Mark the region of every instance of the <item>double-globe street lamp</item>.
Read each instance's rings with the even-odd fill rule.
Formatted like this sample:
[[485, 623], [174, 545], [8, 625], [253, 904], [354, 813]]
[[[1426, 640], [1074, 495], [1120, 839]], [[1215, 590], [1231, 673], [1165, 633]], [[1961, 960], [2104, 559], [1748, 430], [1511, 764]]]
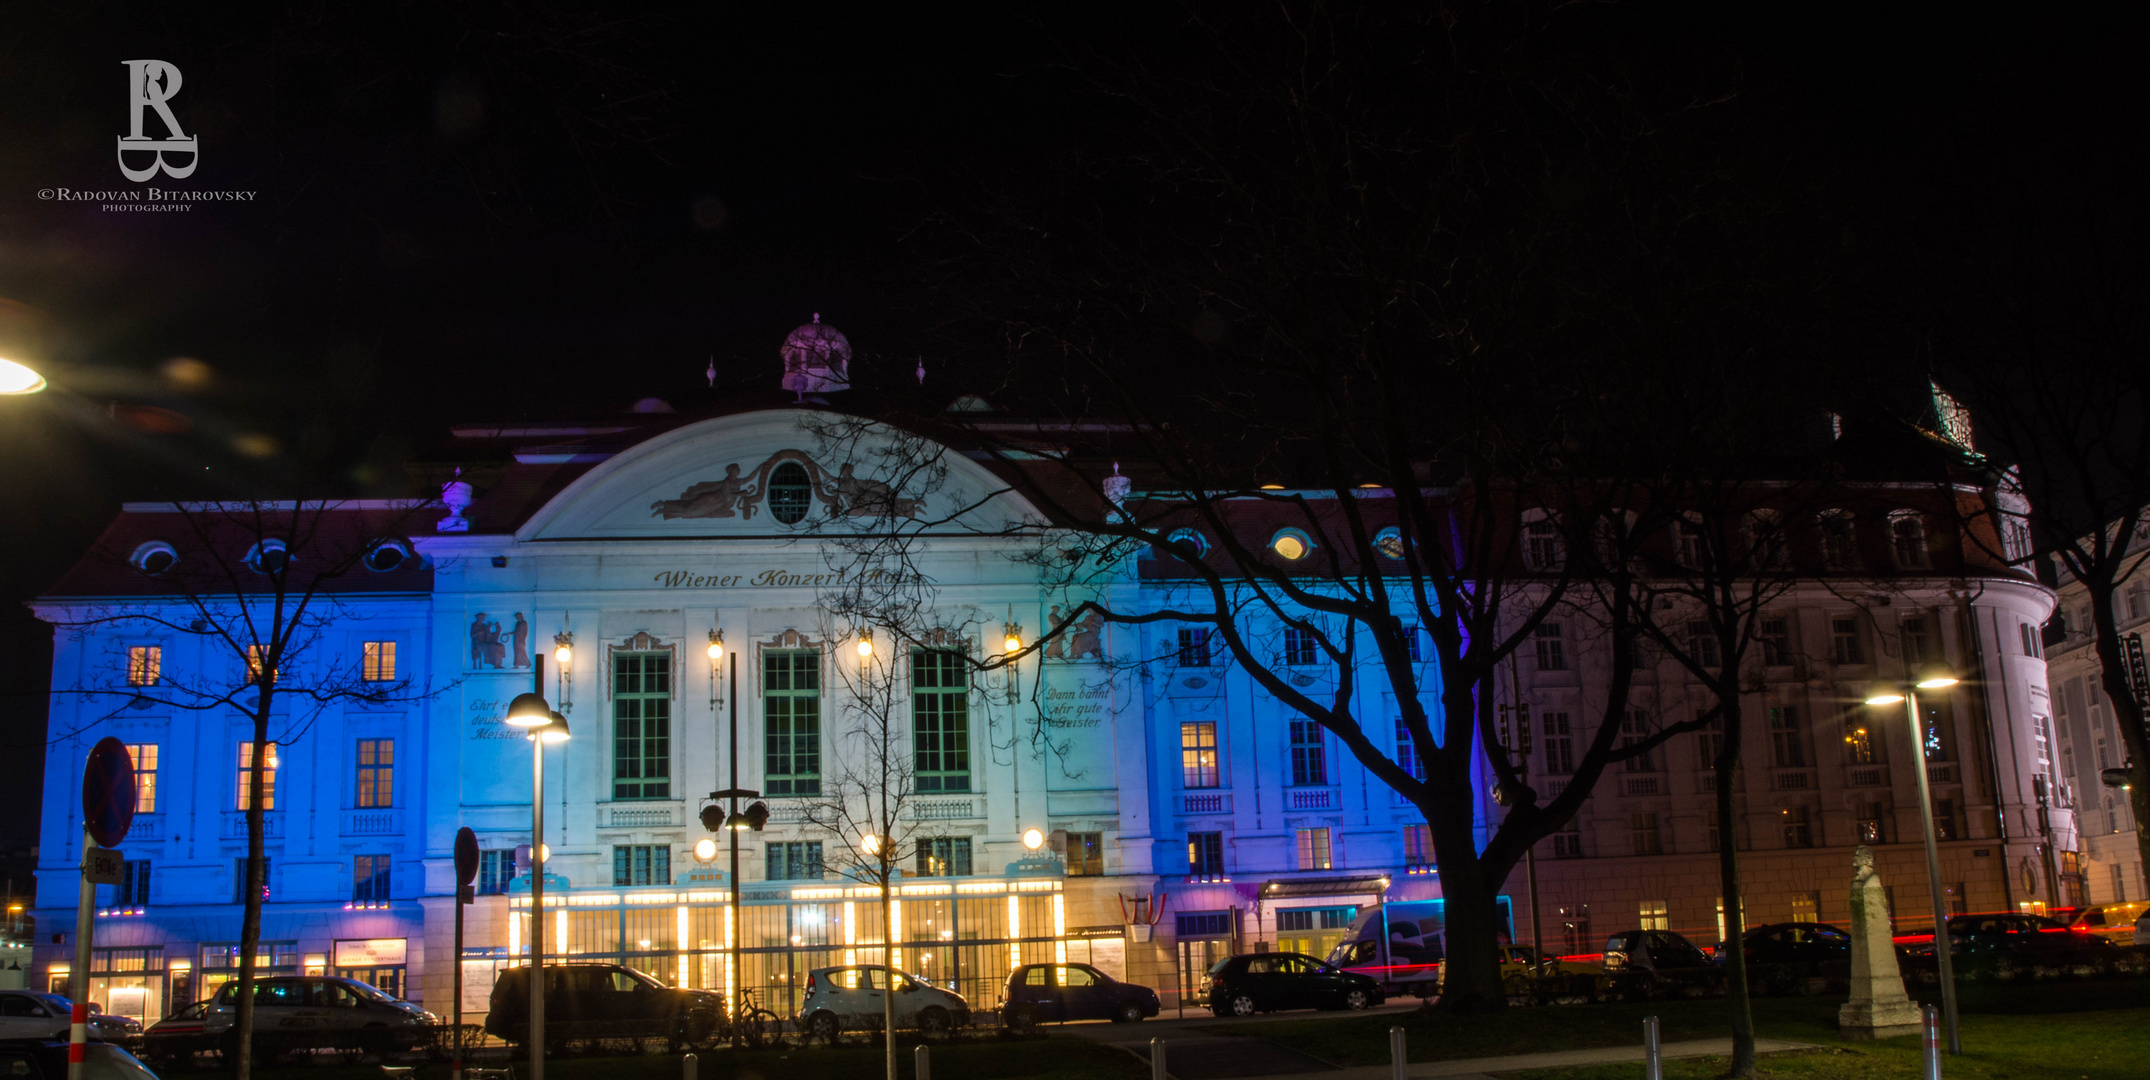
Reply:
[[[727, 654], [720, 631], [710, 631], [708, 651], [713, 682], [718, 665], [729, 662], [729, 787], [709, 794], [710, 804], [703, 807], [698, 818], [710, 833], [725, 832], [729, 838], [729, 868], [726, 905], [729, 978], [732, 991], [726, 995], [732, 1045], [738, 1046], [742, 1040], [745, 984], [739, 962], [739, 943], [744, 933], [738, 917], [741, 898], [739, 858], [739, 840], [741, 832], [762, 830], [770, 816], [766, 804], [755, 800], [742, 812], [739, 799], [759, 800], [758, 790], [740, 788], [738, 778], [738, 668], [735, 657]], [[696, 854], [701, 857], [705, 845], [715, 846], [706, 840], [696, 844]], [[717, 801], [729, 800], [729, 814]]]
[[1950, 1055], [1963, 1054], [1957, 1018], [1957, 1006], [1952, 954], [1953, 948], [1940, 873], [1936, 832], [1931, 800], [1925, 738], [1916, 691], [1937, 690], [1956, 685], [1959, 681], [1951, 672], [1938, 667], [1923, 669], [1905, 681], [1877, 683], [1865, 701], [1871, 707], [1904, 703], [1911, 737], [1934, 928], [1933, 945], [1942, 992], [1943, 1018]]
[[[533, 746], [532, 836], [530, 850], [531, 910], [528, 1050], [530, 1055], [529, 1080], [543, 1080], [545, 916], [543, 898], [546, 851], [544, 843], [544, 745], [566, 741], [570, 737], [566, 718], [551, 708], [540, 692], [526, 692], [513, 699], [504, 720], [507, 725], [524, 728]], [[542, 689], [544, 674], [544, 656], [534, 657], [536, 685]], [[565, 666], [570, 654], [565, 645], [558, 650], [559, 661]]]

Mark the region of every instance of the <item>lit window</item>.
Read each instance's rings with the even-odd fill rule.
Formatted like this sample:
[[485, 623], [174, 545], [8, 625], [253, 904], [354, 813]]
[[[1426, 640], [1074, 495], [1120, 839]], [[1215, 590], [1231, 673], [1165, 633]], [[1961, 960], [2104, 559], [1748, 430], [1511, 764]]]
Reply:
[[1103, 832], [1069, 832], [1067, 836], [1065, 858], [1066, 871], [1069, 876], [1099, 876], [1103, 874]]
[[127, 749], [134, 768], [137, 793], [136, 813], [140, 814], [157, 812], [159, 754], [158, 744], [128, 744]]
[[396, 643], [392, 641], [367, 641], [362, 644], [362, 680], [370, 682], [393, 682], [396, 678]]
[[1270, 540], [1270, 549], [1285, 561], [1298, 561], [1310, 554], [1314, 546], [1312, 541], [1305, 532], [1299, 529], [1287, 527], [1276, 532]]
[[1332, 870], [1330, 831], [1327, 827], [1296, 829], [1298, 860], [1298, 870]]
[[1180, 725], [1182, 745], [1183, 777], [1184, 786], [1188, 788], [1213, 788], [1219, 786], [1219, 773], [1215, 722], [1186, 722]]
[[393, 806], [394, 741], [389, 739], [362, 739], [357, 742], [358, 769], [357, 778], [357, 806], [361, 808], [385, 808]]
[[1198, 877], [1218, 877], [1224, 875], [1221, 832], [1189, 833], [1188, 847], [1191, 875]]
[[[238, 766], [236, 808], [242, 811], [251, 809], [251, 779], [255, 771], [255, 742], [241, 742], [238, 748]], [[275, 806], [275, 779], [280, 763], [275, 742], [265, 743], [266, 753], [263, 757], [260, 772], [263, 796], [261, 805], [263, 810], [273, 810]]]
[[1646, 930], [1670, 930], [1669, 903], [1663, 900], [1642, 901], [1639, 910], [1640, 928]]
[[920, 839], [916, 845], [916, 877], [967, 877], [973, 873], [971, 840], [967, 837], [939, 837]]
[[[246, 682], [251, 685], [258, 681], [265, 667], [265, 652], [259, 644], [250, 644], [247, 648], [246, 665], [247, 669]], [[269, 679], [272, 683], [280, 681], [280, 672], [271, 670]]]
[[161, 646], [135, 646], [128, 649], [127, 683], [131, 686], [153, 686], [158, 684], [161, 676]]
[[943, 650], [912, 650], [910, 655], [913, 678], [914, 789], [920, 792], [966, 792], [970, 790], [968, 727], [969, 682], [967, 669], [960, 654]]
[[1406, 553], [1406, 545], [1399, 529], [1393, 526], [1380, 529], [1374, 537], [1373, 545], [1377, 553], [1383, 557], [1394, 560], [1402, 560]]

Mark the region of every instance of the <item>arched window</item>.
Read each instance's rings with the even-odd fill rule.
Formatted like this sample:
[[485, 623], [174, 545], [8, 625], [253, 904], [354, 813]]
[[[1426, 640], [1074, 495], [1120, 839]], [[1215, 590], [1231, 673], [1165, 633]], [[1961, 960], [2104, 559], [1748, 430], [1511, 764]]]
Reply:
[[813, 492], [810, 476], [800, 464], [788, 461], [779, 465], [770, 475], [767, 492], [767, 504], [773, 517], [783, 524], [795, 524], [804, 519], [809, 511]]
[[1775, 510], [1759, 509], [1747, 514], [1743, 522], [1743, 537], [1751, 564], [1757, 568], [1781, 568], [1785, 562], [1785, 540], [1779, 514]]
[[1926, 531], [1922, 516], [1915, 510], [1900, 510], [1891, 513], [1889, 522], [1892, 551], [1897, 568], [1908, 570], [1924, 570], [1932, 567]]
[[1550, 511], [1543, 509], [1529, 509], [1523, 513], [1523, 555], [1528, 568], [1538, 571], [1557, 571], [1565, 562], [1565, 546], [1559, 531], [1558, 521]]
[[1821, 511], [1817, 518], [1822, 562], [1826, 570], [1851, 570], [1859, 568], [1853, 519], [1848, 511], [1839, 508]]
[[1706, 554], [1705, 537], [1699, 516], [1691, 512], [1683, 512], [1669, 524], [1675, 562], [1680, 566], [1689, 569], [1702, 569]]

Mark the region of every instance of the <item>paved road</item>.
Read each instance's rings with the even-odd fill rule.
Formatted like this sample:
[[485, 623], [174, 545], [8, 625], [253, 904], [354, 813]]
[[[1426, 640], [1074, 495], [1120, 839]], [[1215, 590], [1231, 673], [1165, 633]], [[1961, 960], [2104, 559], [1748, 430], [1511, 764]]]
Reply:
[[[1262, 1022], [1271, 1017], [1219, 1018], [1205, 1013], [1178, 1018], [1167, 1016], [1137, 1024], [1079, 1023], [1059, 1026], [1057, 1033], [1116, 1046], [1148, 1061], [1151, 1038], [1165, 1039], [1168, 1073], [1177, 1080], [1389, 1080], [1393, 1076], [1389, 1065], [1342, 1068], [1259, 1037], [1229, 1035], [1232, 1025]], [[1407, 1076], [1413, 1080], [1481, 1080], [1490, 1073], [1597, 1063], [1641, 1061], [1644, 1053], [1639, 1040], [1634, 1045], [1411, 1064]], [[1730, 1052], [1730, 1038], [1669, 1042], [1662, 1047], [1666, 1058], [1724, 1055]], [[1807, 1048], [1805, 1043], [1757, 1039], [1757, 1051], [1765, 1053]], [[1412, 1001], [1371, 1010], [1375, 1014], [1403, 1015], [1419, 1007]], [[1293, 1013], [1284, 1018], [1358, 1015], [1346, 1014]]]

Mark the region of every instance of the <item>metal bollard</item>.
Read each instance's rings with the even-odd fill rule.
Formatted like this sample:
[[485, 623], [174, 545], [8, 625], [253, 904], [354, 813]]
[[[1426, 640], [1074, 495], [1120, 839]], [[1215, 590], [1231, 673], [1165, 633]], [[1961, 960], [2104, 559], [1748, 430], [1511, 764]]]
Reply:
[[1167, 1068], [1165, 1041], [1162, 1037], [1153, 1037], [1150, 1041], [1150, 1052], [1151, 1080], [1170, 1080]]
[[919, 1044], [914, 1051], [914, 1080], [931, 1080], [931, 1071], [929, 1047], [924, 1044]]
[[1922, 1074], [1925, 1080], [1941, 1080], [1942, 1073], [1941, 1058], [1941, 1030], [1939, 1010], [1934, 1006], [1922, 1006], [1922, 1060], [1923, 1067]]
[[1645, 1080], [1664, 1080], [1659, 1018], [1654, 1015], [1644, 1018], [1644, 1031], [1646, 1058]]
[[1392, 1026], [1389, 1031], [1389, 1046], [1392, 1064], [1391, 1073], [1392, 1080], [1407, 1080], [1407, 1054], [1405, 1029], [1400, 1026]]
[[698, 1056], [691, 1052], [684, 1055], [682, 1062], [682, 1080], [697, 1080], [698, 1068]]

